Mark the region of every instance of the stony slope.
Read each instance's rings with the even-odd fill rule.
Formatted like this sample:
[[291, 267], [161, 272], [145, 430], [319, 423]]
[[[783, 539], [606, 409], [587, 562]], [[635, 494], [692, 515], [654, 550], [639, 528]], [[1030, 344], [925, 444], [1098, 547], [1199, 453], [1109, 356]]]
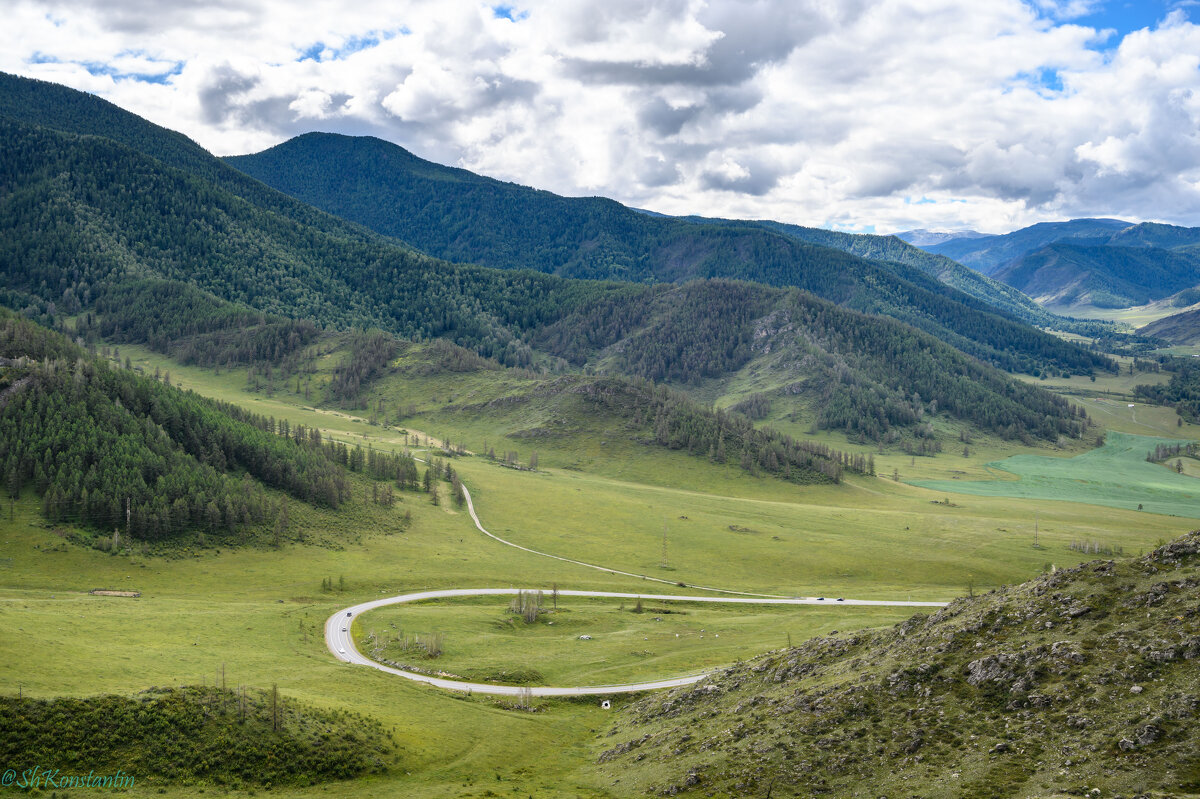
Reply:
[[735, 666], [695, 686], [648, 697], [620, 711], [597, 759], [620, 791], [671, 795], [1003, 797], [1074, 795], [1185, 796], [1200, 793], [1200, 668], [1200, 534], [1198, 530], [1141, 558], [1096, 561], [981, 596], [960, 599], [931, 616], [919, 615], [891, 629], [824, 637]]

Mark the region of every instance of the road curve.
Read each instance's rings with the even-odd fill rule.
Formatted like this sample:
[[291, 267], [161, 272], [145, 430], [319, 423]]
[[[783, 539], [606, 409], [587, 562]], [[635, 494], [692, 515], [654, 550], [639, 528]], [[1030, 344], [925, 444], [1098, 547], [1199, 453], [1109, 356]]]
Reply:
[[[628, 693], [675, 687], [699, 682], [709, 671], [670, 679], [625, 684], [566, 687], [545, 686], [527, 687], [468, 682], [427, 675], [387, 666], [370, 659], [357, 650], [351, 634], [351, 622], [366, 611], [390, 605], [442, 598], [517, 594], [522, 588], [502, 588], [448, 589], [417, 592], [365, 602], [339, 610], [328, 619], [325, 626], [325, 638], [328, 648], [335, 657], [349, 664], [368, 666], [387, 673], [448, 690], [495, 695], [543, 697], [560, 697]], [[809, 598], [656, 595], [559, 589], [558, 596], [610, 598], [765, 605], [873, 606], [926, 608], [944, 607], [946, 603], [909, 601], [864, 600], [847, 599], [838, 601]]]

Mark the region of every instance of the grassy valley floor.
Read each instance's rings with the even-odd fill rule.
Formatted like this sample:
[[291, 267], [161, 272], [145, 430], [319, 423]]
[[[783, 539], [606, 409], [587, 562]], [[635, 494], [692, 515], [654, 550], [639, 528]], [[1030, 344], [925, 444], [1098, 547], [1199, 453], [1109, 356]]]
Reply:
[[[366, 503], [370, 483], [354, 478], [355, 501], [336, 513], [292, 504], [292, 528], [283, 547], [233, 547], [216, 540], [173, 555], [110, 555], [69, 542], [70, 530], [49, 526], [29, 491], [0, 517], [0, 683], [29, 697], [135, 693], [149, 687], [218, 682], [223, 667], [228, 684], [270, 688], [317, 708], [350, 710], [377, 719], [397, 742], [388, 773], [319, 787], [277, 789], [276, 796], [619, 797], [629, 791], [601, 779], [594, 761], [609, 743], [595, 738], [612, 717], [593, 700], [541, 702], [541, 713], [509, 708], [489, 698], [454, 696], [370, 670], [341, 665], [325, 651], [320, 628], [330, 613], [355, 602], [426, 588], [509, 586], [659, 593], [651, 584], [524, 553], [482, 536], [451, 500], [434, 507], [424, 493], [402, 492], [392, 510]], [[783, 594], [942, 600], [1028, 579], [1053, 565], [1062, 568], [1089, 557], [1068, 547], [1074, 541], [1096, 541], [1134, 554], [1196, 526], [1191, 519], [1072, 502], [964, 494], [967, 478], [986, 478], [991, 462], [1033, 453], [1067, 465], [1085, 446], [1027, 448], [992, 439], [971, 442], [969, 457], [949, 451], [931, 459], [876, 452], [878, 477], [855, 477], [840, 486], [801, 487], [617, 436], [613, 420], [589, 420], [562, 436], [511, 436], [516, 431], [545, 427], [542, 407], [520, 425], [504, 408], [446, 411], [473, 390], [476, 404], [496, 395], [479, 374], [438, 387], [433, 377], [391, 384], [424, 410], [396, 425], [370, 424], [362, 411], [320, 407], [296, 392], [246, 392], [246, 373], [188, 368], [135, 347], [121, 350], [148, 371], [170, 369], [173, 383], [380, 450], [424, 449], [425, 433], [481, 451], [483, 445], [540, 452], [538, 472], [515, 471], [473, 456], [453, 459], [488, 529], [521, 545], [680, 582]], [[633, 613], [608, 603], [574, 600], [529, 629], [509, 625], [501, 602], [430, 603], [368, 614], [357, 632], [444, 633], [446, 652], [435, 667], [481, 673], [534, 669], [547, 681], [674, 676], [786, 646], [810, 635], [893, 623], [897, 613], [849, 608], [727, 611], [696, 608], [686, 614]], [[1174, 412], [1141, 408], [1136, 420], [1163, 438], [1177, 433]], [[138, 589], [137, 598], [89, 596], [91, 588]], [[198, 796], [212, 785], [170, 785], [171, 796]], [[873, 450], [822, 432], [814, 438], [863, 453]], [[498, 384], [519, 390], [525, 377], [504, 371]], [[932, 490], [905, 481], [946, 480], [954, 489]], [[156, 795], [156, 789], [135, 787], [127, 796]], [[403, 533], [397, 520], [407, 511], [413, 522]], [[1039, 523], [1039, 548], [1033, 546], [1033, 518]]]

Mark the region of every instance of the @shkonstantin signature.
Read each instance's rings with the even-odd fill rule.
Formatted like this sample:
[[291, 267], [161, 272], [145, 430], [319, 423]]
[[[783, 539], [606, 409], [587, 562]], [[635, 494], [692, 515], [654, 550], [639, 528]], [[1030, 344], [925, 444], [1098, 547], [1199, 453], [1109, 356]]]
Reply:
[[119, 770], [112, 774], [97, 774], [93, 771], [83, 774], [64, 774], [61, 769], [36, 766], [19, 772], [11, 768], [5, 770], [0, 778], [0, 787], [16, 787], [25, 789], [40, 788], [62, 789], [71, 788], [132, 788], [136, 778]]

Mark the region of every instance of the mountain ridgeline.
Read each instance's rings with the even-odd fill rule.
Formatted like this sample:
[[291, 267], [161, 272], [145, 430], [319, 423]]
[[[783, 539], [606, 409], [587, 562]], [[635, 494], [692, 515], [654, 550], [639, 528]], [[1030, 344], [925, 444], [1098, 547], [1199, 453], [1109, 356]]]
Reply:
[[1120, 308], [1143, 305], [1200, 285], [1200, 248], [1167, 250], [1156, 247], [1082, 243], [1061, 240], [1029, 254], [997, 272], [996, 277], [1049, 305], [1062, 306], [1085, 304], [1102, 308]]
[[567, 198], [428, 162], [395, 145], [376, 139], [313, 133], [301, 136], [258, 154], [228, 158], [227, 162], [292, 196], [410, 244], [433, 256], [506, 269], [528, 268], [569, 277], [647, 282], [681, 281], [698, 277], [724, 277], [803, 289], [856, 310], [892, 316], [919, 327], [980, 358], [1009, 369], [1019, 368], [1009, 357], [1029, 339], [1029, 331], [1015, 319], [1053, 327], [1062, 323], [1015, 291], [890, 237], [859, 237], [774, 223], [663, 217], [639, 212], [604, 198]]
[[[1051, 329], [1085, 333], [1090, 328], [1103, 327], [1103, 323], [1084, 323], [1050, 313], [1020, 291], [962, 265], [947, 257], [927, 252], [896, 237], [868, 234], [856, 234], [806, 227], [767, 220], [756, 220], [752, 224], [801, 241], [850, 253], [859, 257], [883, 263], [893, 263], [916, 269], [961, 292], [1028, 324]], [[698, 223], [742, 225], [747, 223], [730, 220], [708, 220], [698, 217], [686, 217]]]
[[1007, 264], [1059, 240], [1074, 238], [1095, 238], [1107, 236], [1129, 227], [1131, 223], [1113, 219], [1077, 219], [1064, 222], [1040, 223], [1005, 234], [956, 238], [946, 241], [923, 246], [926, 251], [946, 256], [987, 275], [991, 275]]

